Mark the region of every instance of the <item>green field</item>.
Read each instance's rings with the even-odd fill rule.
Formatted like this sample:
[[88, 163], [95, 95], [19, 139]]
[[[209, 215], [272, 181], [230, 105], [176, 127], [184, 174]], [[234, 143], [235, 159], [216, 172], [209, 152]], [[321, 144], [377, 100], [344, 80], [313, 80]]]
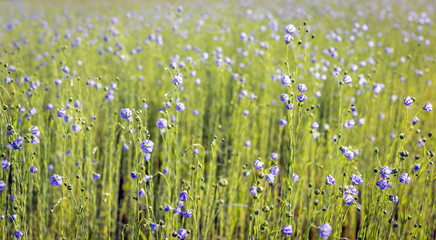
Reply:
[[431, 105], [436, 103], [436, 4], [432, 1], [355, 1], [151, 1], [5, 1], [0, 2], [0, 159], [0, 239], [276, 239], [436, 239], [436, 202], [435, 137], [436, 117]]

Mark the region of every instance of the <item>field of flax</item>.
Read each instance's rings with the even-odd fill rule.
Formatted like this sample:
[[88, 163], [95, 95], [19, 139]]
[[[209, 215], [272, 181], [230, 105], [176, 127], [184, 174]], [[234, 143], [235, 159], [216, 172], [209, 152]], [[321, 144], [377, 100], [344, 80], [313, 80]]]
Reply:
[[435, 136], [436, 118], [431, 104], [436, 102], [436, 54], [435, 1], [232, 1], [131, 1], [126, 2], [104, 1], [1, 1], [0, 6], [0, 162], [0, 239], [362, 239], [436, 239], [436, 205]]

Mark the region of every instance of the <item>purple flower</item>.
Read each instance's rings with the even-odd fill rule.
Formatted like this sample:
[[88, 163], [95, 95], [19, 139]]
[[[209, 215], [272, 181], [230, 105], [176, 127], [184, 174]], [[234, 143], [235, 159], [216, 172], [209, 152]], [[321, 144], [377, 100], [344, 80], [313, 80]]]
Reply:
[[424, 110], [428, 112], [432, 111], [432, 104], [430, 103], [426, 103], [424, 107], [423, 108]]
[[291, 36], [293, 35], [287, 34], [284, 35], [284, 40], [286, 44], [287, 44], [291, 43], [294, 38]]
[[282, 95], [281, 93], [280, 100], [285, 103], [289, 101], [290, 99], [288, 95], [288, 94], [283, 93]]
[[293, 173], [293, 180], [294, 182], [298, 182], [299, 180], [299, 176], [297, 174]]
[[318, 230], [321, 237], [321, 238], [328, 239], [330, 235], [332, 232], [332, 227], [328, 224], [330, 223], [325, 223], [321, 225]]
[[418, 164], [415, 164], [413, 168], [414, 168], [415, 171], [419, 171], [420, 169], [420, 164], [416, 163]]
[[35, 173], [38, 171], [37, 167], [33, 166], [30, 167], [30, 172], [34, 174]]
[[177, 233], [177, 237], [182, 240], [186, 238], [187, 234], [187, 231], [186, 230], [182, 228], [183, 229], [179, 229], [179, 231]]
[[245, 148], [246, 147], [250, 147], [251, 146], [251, 142], [248, 140], [247, 139], [244, 143]]
[[157, 126], [162, 129], [162, 128], [166, 128], [167, 126], [167, 120], [163, 118], [159, 118], [156, 123], [156, 127]]
[[22, 136], [21, 138], [20, 136], [16, 138], [12, 143], [13, 144], [11, 144], [14, 150], [18, 150], [22, 148]]
[[329, 174], [326, 179], [326, 183], [330, 185], [336, 184], [335, 183], [336, 181], [333, 176]]
[[287, 34], [291, 34], [291, 35], [295, 34], [297, 30], [295, 26], [291, 24], [290, 24], [286, 26], [285, 27], [285, 31]]
[[63, 118], [65, 116], [66, 112], [66, 110], [65, 110], [62, 108], [57, 111], [57, 116]]
[[313, 122], [311, 125], [311, 128], [315, 130], [317, 130], [319, 128], [319, 124], [317, 122]]
[[345, 75], [343, 79], [343, 82], [346, 84], [350, 84], [352, 81], [352, 79], [350, 75]]
[[64, 66], [63, 65], [62, 70], [64, 73], [69, 73], [70, 70], [68, 66]]
[[286, 235], [287, 236], [291, 236], [293, 234], [293, 230], [291, 225], [285, 225], [282, 229], [282, 233]]
[[4, 189], [5, 185], [4, 181], [1, 181], [0, 179], [0, 191], [2, 191]]
[[17, 239], [21, 239], [23, 236], [24, 234], [20, 231], [18, 230], [14, 232], [14, 234]]
[[179, 86], [183, 84], [183, 76], [181, 74], [177, 73], [176, 76], [175, 74], [172, 81], [175, 86]]
[[385, 179], [383, 179], [379, 181], [375, 184], [381, 189], [382, 190], [383, 190], [389, 187], [388, 181]]
[[79, 124], [74, 124], [72, 125], [72, 129], [74, 132], [78, 132], [81, 131], [82, 128], [81, 127]]
[[175, 109], [179, 112], [183, 112], [185, 109], [185, 105], [183, 103], [179, 102], [177, 104], [176, 102]]
[[143, 153], [152, 153], [154, 145], [154, 144], [151, 140], [145, 139], [140, 145], [140, 147]]
[[156, 230], [157, 232], [157, 230], [159, 226], [158, 224], [152, 223], [151, 222], [150, 227], [153, 234]]
[[184, 191], [183, 191], [180, 193], [179, 194], [180, 200], [183, 201], [187, 201], [189, 196], [186, 190]]
[[256, 195], [257, 193], [257, 188], [254, 186], [252, 186], [249, 190], [249, 191], [252, 195]]
[[264, 164], [263, 162], [259, 160], [255, 160], [253, 163], [254, 168], [258, 170], [262, 170]]
[[397, 204], [395, 203], [398, 203], [399, 199], [398, 196], [392, 195], [390, 195], [390, 199], [393, 203]]
[[400, 175], [399, 178], [399, 182], [402, 183], [409, 184], [411, 180], [411, 179], [408, 174], [409, 173], [404, 173]]
[[1, 164], [3, 169], [6, 170], [9, 168], [10, 164], [7, 160], [3, 160]]
[[33, 145], [41, 143], [40, 142], [40, 140], [36, 137], [34, 137], [31, 141], [31, 142]]
[[280, 119], [279, 121], [279, 125], [282, 126], [286, 126], [287, 124], [287, 123], [286, 119]]
[[380, 170], [380, 174], [383, 179], [389, 179], [390, 177], [390, 175], [392, 172], [391, 168], [387, 167], [389, 166], [385, 166]]
[[350, 185], [344, 185], [346, 186], [342, 186], [341, 189], [341, 190], [343, 194], [358, 195], [359, 192], [357, 190], [354, 186]]
[[54, 187], [60, 186], [62, 184], [62, 180], [61, 176], [57, 175], [58, 174], [53, 174], [49, 180], [49, 181], [52, 185]]
[[265, 178], [265, 180], [269, 183], [270, 183], [274, 182], [275, 178], [276, 177], [272, 174], [267, 174]]
[[94, 181], [100, 178], [101, 175], [97, 173], [93, 173], [93, 179]]
[[413, 125], [417, 125], [415, 124], [419, 122], [419, 119], [416, 117], [413, 117], [412, 120]]
[[404, 104], [407, 106], [411, 106], [413, 102], [412, 98], [410, 96], [406, 96], [408, 97], [404, 98]]
[[288, 110], [292, 110], [293, 108], [293, 104], [292, 103], [288, 103], [286, 106], [286, 107]]
[[136, 179], [137, 177], [137, 172], [136, 171], [132, 171], [130, 175], [132, 179]]
[[167, 205], [164, 207], [164, 211], [167, 212], [171, 211], [171, 206]]
[[138, 193], [139, 197], [141, 197], [145, 195], [145, 190], [142, 188], [141, 188]]
[[181, 208], [180, 207], [176, 207], [174, 210], [174, 214], [180, 214], [181, 212]]
[[353, 201], [354, 203], [354, 198], [351, 194], [348, 194], [344, 195], [343, 199], [343, 203], [347, 205], [352, 205]]
[[40, 137], [41, 134], [37, 126], [34, 126], [30, 128], [30, 130], [31, 134], [37, 137]]
[[278, 158], [278, 154], [273, 152], [270, 156], [271, 159], [273, 160], [277, 160]]
[[183, 212], [182, 214], [184, 218], [191, 218], [192, 216], [192, 211], [188, 209], [184, 211]]
[[277, 176], [279, 172], [279, 167], [277, 166], [275, 166], [270, 169], [270, 173], [274, 176]]
[[308, 98], [303, 94], [301, 94], [297, 96], [297, 99], [301, 102], [302, 102]]
[[132, 120], [132, 111], [128, 108], [125, 108], [121, 109], [120, 113], [121, 117], [125, 119], [129, 122], [133, 121]]
[[301, 92], [303, 92], [307, 91], [307, 88], [305, 84], [299, 84], [298, 86], [298, 90]]
[[363, 182], [361, 175], [358, 175], [352, 174], [351, 179], [352, 184], [357, 185], [358, 185]]
[[291, 85], [291, 78], [290, 80], [289, 76], [285, 75], [281, 77], [281, 84], [286, 87]]

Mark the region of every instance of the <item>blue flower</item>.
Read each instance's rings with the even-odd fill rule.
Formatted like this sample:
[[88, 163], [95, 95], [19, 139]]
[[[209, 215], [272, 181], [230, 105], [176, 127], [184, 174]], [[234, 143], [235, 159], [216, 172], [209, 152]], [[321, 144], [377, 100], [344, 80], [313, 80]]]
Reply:
[[101, 175], [97, 173], [93, 173], [93, 179], [94, 181], [100, 178]]
[[286, 26], [285, 27], [285, 31], [287, 34], [291, 34], [291, 35], [295, 34], [297, 30], [295, 26], [291, 24], [290, 24]]
[[333, 176], [329, 174], [326, 179], [326, 183], [330, 185], [336, 184], [335, 183], [336, 181]]
[[299, 84], [298, 86], [298, 90], [301, 92], [303, 92], [307, 91], [307, 88], [305, 84]]
[[390, 175], [392, 172], [391, 168], [387, 167], [389, 166], [385, 166], [381, 168], [380, 173], [381, 177], [384, 179], [389, 179], [390, 177]]
[[159, 118], [156, 123], [156, 127], [157, 126], [162, 129], [162, 128], [166, 128], [167, 126], [167, 120], [163, 118]]
[[179, 86], [183, 84], [183, 76], [181, 74], [177, 73], [178, 74], [175, 74], [172, 81], [175, 86]]
[[179, 229], [179, 231], [177, 233], [177, 237], [182, 240], [186, 238], [187, 234], [187, 231], [186, 230], [182, 228], [183, 229]]
[[399, 182], [403, 183], [408, 184], [410, 183], [411, 179], [408, 174], [409, 173], [403, 173], [403, 174], [399, 176]]
[[289, 101], [290, 99], [288, 95], [288, 94], [283, 93], [282, 95], [281, 93], [280, 100], [285, 103]]
[[175, 109], [179, 112], [183, 112], [185, 109], [185, 105], [183, 103], [179, 102], [177, 102], [175, 106]]
[[382, 190], [383, 190], [389, 187], [388, 181], [385, 179], [383, 179], [379, 181], [375, 184], [381, 189]]
[[399, 200], [398, 196], [392, 195], [391, 194], [390, 199], [391, 201], [396, 204], [396, 202], [397, 204]]
[[24, 234], [20, 231], [18, 230], [14, 232], [14, 234], [17, 239], [21, 239]]
[[137, 177], [137, 172], [136, 171], [132, 171], [130, 175], [132, 179], [136, 179]]
[[59, 175], [53, 174], [49, 180], [49, 181], [52, 185], [54, 187], [60, 186], [62, 183], [62, 179]]
[[254, 168], [258, 170], [262, 170], [264, 164], [263, 162], [259, 160], [255, 160], [253, 163]]
[[275, 166], [270, 169], [270, 173], [274, 176], [277, 176], [279, 172], [279, 167], [277, 166]]
[[151, 140], [145, 139], [140, 145], [140, 147], [143, 153], [152, 153], [154, 145], [154, 144]]
[[3, 160], [1, 164], [3, 169], [6, 170], [9, 168], [10, 164], [7, 160]]
[[357, 185], [358, 185], [363, 182], [361, 175], [356, 175], [352, 174], [351, 178], [352, 184]]
[[269, 183], [270, 183], [274, 182], [275, 178], [276, 177], [272, 174], [267, 174], [265, 178], [265, 180]]
[[294, 38], [291, 36], [293, 35], [287, 34], [284, 35], [284, 40], [286, 44], [288, 44], [292, 42]]
[[354, 203], [354, 198], [351, 194], [348, 194], [344, 195], [343, 199], [343, 203], [347, 205], [352, 205], [353, 201]]
[[159, 225], [154, 223], [150, 224], [150, 227], [153, 234], [157, 229], [158, 229]]
[[432, 104], [430, 103], [426, 103], [424, 107], [423, 108], [424, 110], [428, 112], [432, 111]]
[[404, 98], [404, 104], [407, 106], [411, 106], [413, 102], [413, 100], [410, 96], [406, 96], [408, 97]]
[[145, 190], [142, 188], [141, 188], [138, 193], [139, 197], [141, 197], [145, 195]]
[[66, 112], [66, 110], [65, 110], [62, 108], [57, 111], [57, 116], [63, 118], [65, 116]]
[[281, 77], [281, 84], [286, 87], [291, 85], [291, 78], [290, 80], [289, 76], [285, 75]]
[[249, 190], [249, 192], [253, 195], [257, 195], [257, 188], [254, 186], [252, 186]]
[[18, 136], [20, 137], [18, 137], [12, 142], [12, 146], [14, 150], [18, 150], [22, 148], [22, 137]]
[[332, 227], [328, 224], [330, 223], [325, 223], [321, 225], [318, 230], [321, 237], [321, 238], [328, 239], [330, 235], [332, 232]]
[[2, 191], [6, 185], [5, 185], [4, 181], [1, 181], [0, 179], [0, 191]]
[[297, 96], [297, 99], [301, 102], [302, 102], [308, 98], [303, 94], [301, 94]]
[[292, 110], [293, 108], [293, 104], [292, 103], [288, 103], [286, 106], [287, 110]]
[[33, 166], [30, 167], [30, 172], [32, 173], [36, 173], [38, 171], [37, 167]]
[[346, 84], [350, 84], [352, 81], [352, 79], [350, 75], [345, 75], [343, 79], [343, 82]]
[[179, 194], [180, 200], [183, 201], [187, 201], [189, 196], [186, 190], [184, 191], [183, 191], [180, 193]]
[[132, 120], [132, 111], [128, 108], [123, 108], [122, 110], [121, 108], [120, 114], [122, 118], [127, 120], [129, 122], [133, 121]]
[[413, 125], [417, 125], [415, 124], [419, 122], [419, 119], [416, 117], [413, 117], [412, 120]]
[[191, 218], [192, 216], [192, 211], [188, 209], [184, 211], [183, 212], [182, 214], [184, 218]]
[[293, 173], [293, 180], [294, 182], [298, 182], [299, 180], [299, 176], [297, 174]]
[[81, 131], [82, 128], [81, 127], [79, 124], [74, 124], [73, 126], [72, 124], [72, 129], [74, 132], [78, 132]]
[[285, 225], [282, 229], [282, 233], [287, 236], [291, 236], [293, 234], [293, 230], [291, 225]]
[[171, 211], [171, 206], [167, 205], [164, 207], [164, 211], [167, 212]]
[[278, 158], [278, 154], [274, 152], [270, 155], [270, 158], [273, 160], [277, 160]]
[[415, 171], [419, 171], [420, 169], [420, 164], [416, 163], [418, 164], [415, 164], [413, 168], [414, 168]]

